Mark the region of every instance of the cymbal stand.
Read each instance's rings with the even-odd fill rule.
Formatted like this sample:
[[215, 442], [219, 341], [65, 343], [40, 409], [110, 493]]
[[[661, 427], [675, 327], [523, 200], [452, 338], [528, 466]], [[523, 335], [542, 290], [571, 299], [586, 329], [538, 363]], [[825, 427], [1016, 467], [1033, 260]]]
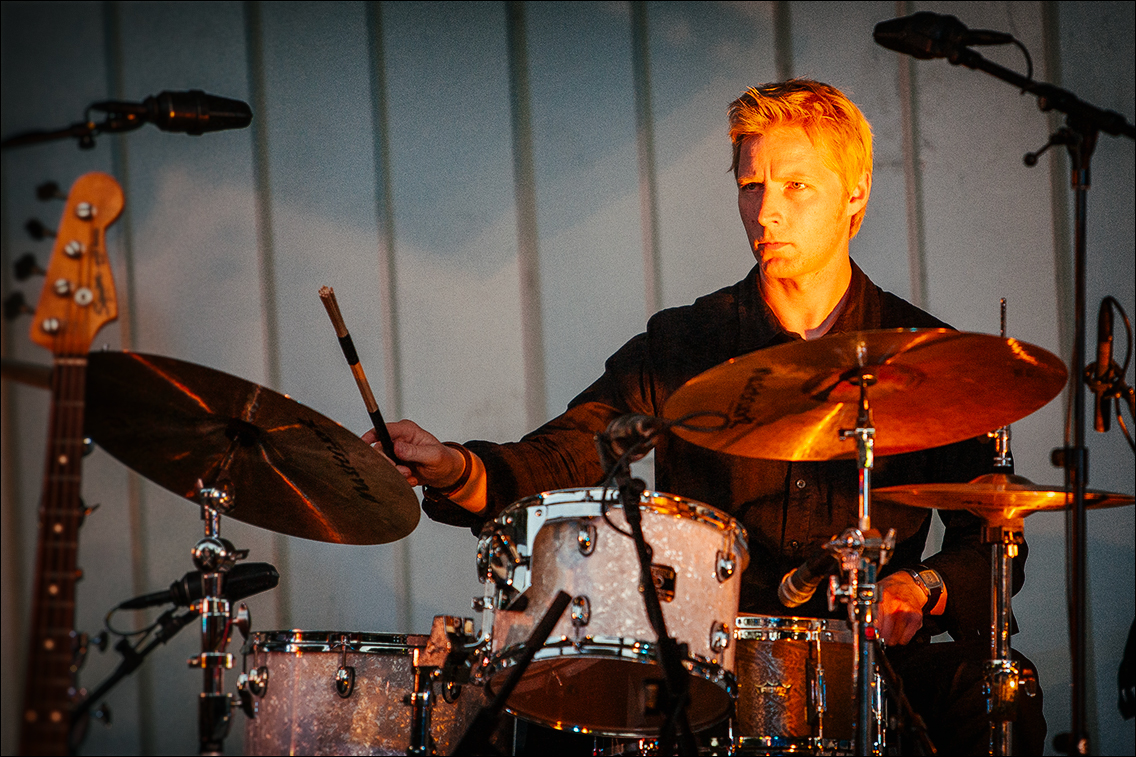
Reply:
[[232, 699], [224, 690], [224, 670], [232, 667], [233, 656], [225, 651], [231, 634], [229, 601], [222, 595], [225, 574], [237, 560], [247, 556], [247, 550], [236, 550], [230, 542], [220, 537], [221, 513], [231, 510], [233, 503], [232, 489], [227, 480], [222, 478], [208, 488], [198, 479], [197, 496], [205, 526], [205, 535], [192, 549], [193, 563], [202, 573], [203, 597], [192, 606], [201, 616], [202, 653], [187, 660], [189, 667], [203, 670], [203, 690], [199, 700], [199, 750], [202, 755], [223, 755], [223, 743], [231, 724]]
[[[877, 635], [875, 624], [876, 583], [878, 572], [887, 562], [895, 542], [894, 528], [884, 537], [871, 527], [870, 510], [871, 473], [874, 463], [874, 441], [875, 433], [868, 396], [868, 387], [876, 383], [876, 378], [867, 368], [862, 367], [848, 380], [861, 388], [856, 428], [840, 430], [841, 439], [856, 438], [859, 486], [858, 527], [847, 529], [825, 546], [840, 561], [842, 573], [847, 576], [847, 583], [841, 586], [836, 576], [831, 576], [829, 590], [829, 607], [834, 610], [837, 599], [847, 604], [849, 620], [856, 638], [854, 649], [854, 693], [856, 704], [855, 751], [856, 755], [877, 755], [882, 753], [882, 729], [873, 726], [877, 721], [874, 648]], [[865, 350], [860, 348], [858, 356], [862, 366]]]

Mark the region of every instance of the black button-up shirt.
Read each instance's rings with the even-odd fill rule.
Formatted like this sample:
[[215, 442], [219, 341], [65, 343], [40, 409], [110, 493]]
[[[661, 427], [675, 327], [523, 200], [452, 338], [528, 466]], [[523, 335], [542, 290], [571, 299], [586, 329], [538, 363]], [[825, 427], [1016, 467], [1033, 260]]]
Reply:
[[[628, 412], [661, 416], [667, 399], [689, 379], [727, 360], [763, 348], [801, 339], [783, 328], [760, 295], [756, 266], [743, 281], [701, 298], [689, 306], [664, 310], [651, 317], [646, 332], [633, 338], [606, 361], [604, 374], [570, 403], [566, 412], [513, 444], [473, 441], [466, 445], [484, 460], [488, 477], [488, 509], [478, 517], [435, 502], [426, 502], [426, 513], [436, 520], [475, 527], [517, 500], [544, 491], [594, 485], [603, 475], [593, 437], [613, 419]], [[856, 524], [858, 509], [856, 461], [792, 462], [745, 458], [713, 451], [668, 434], [656, 447], [656, 490], [694, 499], [728, 512], [744, 524], [749, 536], [750, 563], [743, 575], [740, 611], [771, 615], [829, 616], [823, 589], [809, 602], [789, 612], [775, 596], [781, 577], [831, 537]], [[923, 562], [939, 571], [948, 589], [948, 606], [942, 624], [957, 639], [980, 639], [989, 635], [990, 547], [981, 542], [981, 522], [967, 512], [941, 511], [946, 530], [942, 550]], [[981, 438], [920, 452], [876, 458], [872, 479], [873, 488], [909, 483], [966, 482], [990, 470], [994, 451], [988, 439]], [[945, 323], [875, 285], [854, 263], [850, 288], [843, 310], [828, 333], [897, 328], [949, 328]], [[920, 563], [933, 511], [873, 502], [872, 524], [882, 532], [894, 527], [898, 544], [883, 574]], [[1021, 585], [1025, 549], [1016, 562], [1015, 584]]]

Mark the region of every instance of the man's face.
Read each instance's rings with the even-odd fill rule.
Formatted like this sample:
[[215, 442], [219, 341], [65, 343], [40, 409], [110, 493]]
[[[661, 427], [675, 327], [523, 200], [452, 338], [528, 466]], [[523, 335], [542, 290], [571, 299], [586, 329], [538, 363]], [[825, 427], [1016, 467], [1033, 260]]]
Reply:
[[821, 151], [814, 147], [802, 126], [785, 125], [774, 128], [764, 134], [747, 137], [741, 145], [737, 175], [739, 211], [753, 251], [765, 278], [804, 280], [811, 274], [822, 274], [847, 257], [851, 219], [868, 201], [868, 180], [865, 176], [850, 195], [844, 191], [839, 175], [825, 164]]

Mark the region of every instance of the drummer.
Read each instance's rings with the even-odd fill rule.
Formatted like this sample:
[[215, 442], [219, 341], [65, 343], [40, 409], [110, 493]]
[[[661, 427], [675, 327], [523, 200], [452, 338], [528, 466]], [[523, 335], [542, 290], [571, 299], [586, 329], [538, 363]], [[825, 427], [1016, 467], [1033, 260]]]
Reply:
[[[603, 375], [569, 404], [567, 411], [514, 443], [443, 443], [408, 419], [388, 424], [400, 470], [411, 485], [424, 485], [424, 511], [434, 520], [477, 528], [516, 500], [543, 491], [594, 485], [603, 475], [593, 438], [614, 419], [629, 412], [661, 416], [667, 398], [692, 377], [729, 359], [769, 346], [842, 332], [896, 328], [949, 328], [942, 321], [874, 285], [850, 257], [848, 244], [862, 225], [872, 185], [872, 134], [860, 110], [839, 90], [815, 81], [796, 79], [751, 88], [729, 106], [728, 119], [739, 211], [756, 264], [746, 278], [683, 307], [664, 310], [651, 317], [646, 328], [607, 360]], [[874, 504], [873, 523], [897, 531], [896, 549], [879, 582], [878, 628], [906, 685], [907, 693], [928, 724], [932, 740], [946, 753], [985, 754], [988, 734], [981, 668], [990, 651], [990, 551], [981, 541], [981, 523], [965, 511], [939, 512], [946, 528], [941, 552], [921, 560], [933, 512]], [[780, 578], [857, 520], [857, 475], [855, 461], [795, 462], [752, 459], [714, 452], [669, 434], [656, 445], [656, 489], [718, 506], [742, 522], [749, 534], [750, 563], [742, 578], [741, 613], [845, 618], [844, 608], [829, 614], [823, 591], [790, 612], [776, 598]], [[987, 439], [978, 439], [925, 451], [876, 459], [873, 485], [969, 481], [991, 469], [994, 452]], [[1015, 730], [1018, 754], [1041, 753], [1045, 735], [1040, 694], [1025, 701]], [[1014, 591], [1022, 585], [1025, 548], [1015, 563]], [[929, 645], [930, 636], [947, 630], [957, 643]]]

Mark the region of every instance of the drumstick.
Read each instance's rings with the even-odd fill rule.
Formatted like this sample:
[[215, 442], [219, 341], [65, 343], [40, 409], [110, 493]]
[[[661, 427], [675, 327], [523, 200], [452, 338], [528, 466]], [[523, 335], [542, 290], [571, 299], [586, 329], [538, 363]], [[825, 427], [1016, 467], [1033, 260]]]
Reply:
[[319, 295], [330, 317], [341, 347], [361, 394], [383, 451], [392, 462], [399, 463], [393, 449], [393, 443], [362, 367], [351, 337], [346, 327], [332, 288], [324, 286], [319, 289]]

